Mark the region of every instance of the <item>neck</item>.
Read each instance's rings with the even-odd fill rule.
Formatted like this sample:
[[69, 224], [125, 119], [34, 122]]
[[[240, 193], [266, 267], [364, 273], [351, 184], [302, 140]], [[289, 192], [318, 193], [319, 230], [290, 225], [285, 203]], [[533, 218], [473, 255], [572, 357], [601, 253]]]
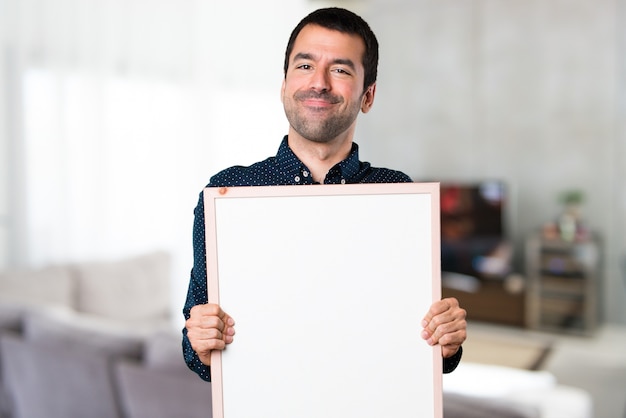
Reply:
[[311, 141], [303, 138], [296, 133], [290, 130], [288, 137], [288, 142], [291, 149], [298, 158], [308, 167], [315, 182], [323, 183], [327, 173], [333, 166], [347, 158], [350, 153], [352, 146], [352, 139], [350, 135], [343, 138], [339, 138], [327, 143], [320, 143]]

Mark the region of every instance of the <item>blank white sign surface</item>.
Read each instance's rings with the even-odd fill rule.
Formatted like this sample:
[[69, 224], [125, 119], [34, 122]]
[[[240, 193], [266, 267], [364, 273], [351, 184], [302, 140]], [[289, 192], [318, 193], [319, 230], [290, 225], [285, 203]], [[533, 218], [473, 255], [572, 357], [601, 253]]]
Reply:
[[205, 190], [206, 229], [209, 302], [218, 304], [235, 319], [236, 337], [224, 352], [213, 352], [212, 359], [213, 417], [218, 418], [323, 418], [441, 417], [441, 352], [439, 347], [429, 347], [420, 336], [422, 319], [435, 299], [440, 298], [439, 243], [439, 187], [432, 183], [403, 184], [242, 187]]

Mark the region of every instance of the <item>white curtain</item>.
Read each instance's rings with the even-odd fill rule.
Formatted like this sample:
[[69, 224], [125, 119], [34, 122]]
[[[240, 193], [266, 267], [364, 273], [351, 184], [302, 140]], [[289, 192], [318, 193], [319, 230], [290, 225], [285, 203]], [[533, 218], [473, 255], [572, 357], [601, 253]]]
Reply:
[[291, 29], [311, 6], [306, 0], [212, 2], [205, 0], [0, 0], [0, 98], [0, 157], [7, 163], [0, 196], [2, 236], [9, 241], [0, 246], [6, 264], [33, 266], [90, 259], [116, 258], [161, 248], [173, 253], [175, 298], [180, 306], [191, 265], [191, 225], [198, 194], [213, 173], [232, 164], [249, 164], [273, 154], [287, 128], [279, 97], [284, 49]]

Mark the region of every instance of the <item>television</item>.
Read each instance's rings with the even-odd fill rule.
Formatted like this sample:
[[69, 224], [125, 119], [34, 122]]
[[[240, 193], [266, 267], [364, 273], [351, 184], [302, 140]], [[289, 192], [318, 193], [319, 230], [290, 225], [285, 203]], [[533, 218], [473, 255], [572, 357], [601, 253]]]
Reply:
[[511, 267], [512, 249], [505, 228], [505, 214], [507, 199], [505, 184], [501, 181], [490, 180], [470, 183], [456, 182], [440, 182], [441, 238], [441, 265], [443, 273], [453, 273], [470, 276], [479, 279], [503, 279], [510, 273]]

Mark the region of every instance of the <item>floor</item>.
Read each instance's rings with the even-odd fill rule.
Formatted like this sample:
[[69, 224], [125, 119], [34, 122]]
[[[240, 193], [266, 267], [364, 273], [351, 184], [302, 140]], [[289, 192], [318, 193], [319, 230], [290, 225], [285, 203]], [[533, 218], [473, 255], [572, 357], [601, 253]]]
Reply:
[[469, 323], [467, 336], [471, 337], [472, 332], [497, 335], [546, 340], [553, 342], [553, 347], [540, 369], [548, 371], [554, 374], [560, 384], [577, 387], [588, 391], [593, 398], [595, 418], [626, 418], [626, 326], [609, 324], [601, 327], [590, 337], [537, 332], [519, 328], [500, 326], [483, 323]]

